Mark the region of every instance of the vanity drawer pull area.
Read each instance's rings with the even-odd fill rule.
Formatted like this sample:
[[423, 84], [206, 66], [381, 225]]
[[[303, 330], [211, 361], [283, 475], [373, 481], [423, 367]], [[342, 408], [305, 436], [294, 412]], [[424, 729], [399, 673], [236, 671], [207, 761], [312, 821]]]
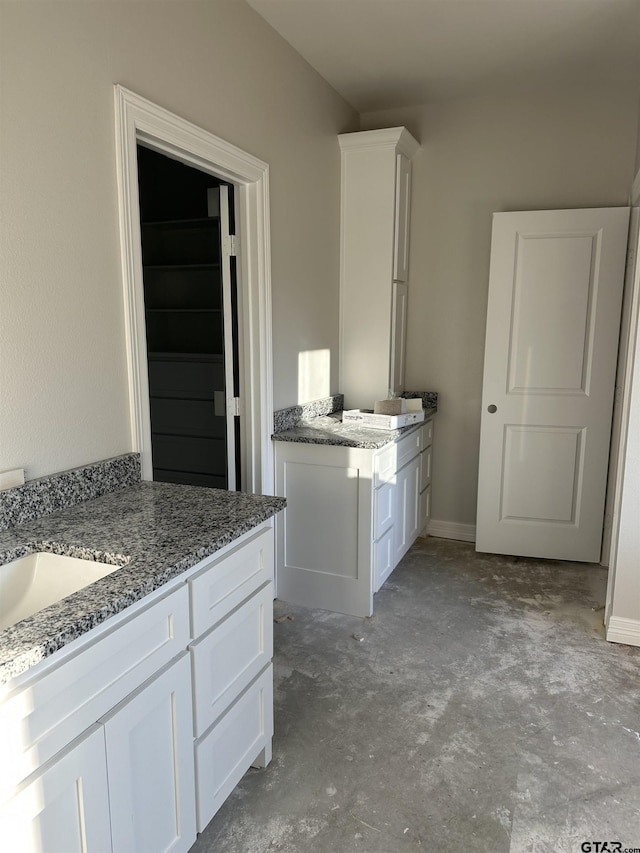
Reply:
[[207, 631], [255, 590], [268, 581], [273, 581], [274, 563], [273, 538], [271, 527], [260, 531], [233, 551], [227, 553], [222, 559], [209, 562], [189, 582], [191, 598], [192, 637], [198, 637]]
[[377, 488], [382, 484], [394, 481], [397, 465], [396, 466], [397, 452], [397, 447], [395, 444], [386, 447], [375, 454], [373, 460], [373, 489]]
[[431, 419], [424, 423], [420, 430], [421, 442], [421, 450], [423, 450], [431, 445], [433, 441], [433, 420]]
[[268, 583], [208, 633], [190, 646], [194, 681], [194, 737], [199, 737], [226, 709], [233, 701], [271, 660], [273, 648], [273, 628], [272, 611], [273, 589], [272, 584]]
[[262, 751], [270, 752], [270, 743], [273, 733], [273, 670], [270, 664], [230, 709], [195, 745], [197, 830], [201, 832], [213, 817], [251, 764], [255, 762]]
[[397, 468], [398, 470], [419, 453], [421, 448], [421, 429], [418, 429], [401, 439], [397, 445]]

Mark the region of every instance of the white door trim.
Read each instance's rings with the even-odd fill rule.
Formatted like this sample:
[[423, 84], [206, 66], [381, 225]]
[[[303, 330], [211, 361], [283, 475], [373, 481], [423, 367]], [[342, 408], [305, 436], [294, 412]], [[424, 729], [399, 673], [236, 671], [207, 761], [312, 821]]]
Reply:
[[427, 534], [432, 537], [449, 539], [466, 542], [475, 542], [476, 538], [476, 526], [474, 525], [448, 521], [444, 520], [430, 519], [427, 528]]
[[141, 454], [142, 479], [152, 480], [150, 414], [149, 405], [136, 146], [138, 142], [236, 185], [238, 204], [236, 221], [241, 237], [238, 264], [239, 310], [243, 369], [242, 432], [242, 490], [273, 494], [273, 453], [270, 439], [273, 419], [269, 191], [269, 166], [246, 152], [121, 86], [115, 85], [116, 147], [119, 210], [132, 443], [133, 449]]

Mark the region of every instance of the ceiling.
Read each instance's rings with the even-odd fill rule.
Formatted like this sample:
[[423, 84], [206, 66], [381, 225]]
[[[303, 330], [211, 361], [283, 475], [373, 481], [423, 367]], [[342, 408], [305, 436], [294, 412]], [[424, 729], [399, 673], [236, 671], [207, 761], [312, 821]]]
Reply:
[[249, 4], [325, 78], [359, 113], [457, 98], [574, 86], [629, 85], [640, 91], [640, 0], [248, 0]]

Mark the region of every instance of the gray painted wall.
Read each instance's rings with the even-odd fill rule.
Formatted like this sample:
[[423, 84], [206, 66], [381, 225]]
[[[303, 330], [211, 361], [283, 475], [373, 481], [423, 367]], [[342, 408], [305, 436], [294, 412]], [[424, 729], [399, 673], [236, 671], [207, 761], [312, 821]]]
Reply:
[[363, 115], [361, 127], [366, 129], [405, 124], [423, 145], [414, 159], [406, 387], [437, 390], [440, 394], [434, 446], [433, 519], [475, 525], [479, 434], [492, 212], [511, 210], [626, 205], [634, 171], [638, 106], [634, 93], [614, 89], [451, 102]]
[[[358, 115], [245, 2], [76, 2], [4, 2], [0, 5], [1, 157], [2, 274], [0, 284], [0, 470], [25, 466], [29, 479], [131, 450], [129, 423], [115, 170], [113, 83], [120, 83], [264, 160], [270, 164], [275, 408], [306, 401], [301, 396], [337, 391], [340, 157], [336, 134], [358, 128]], [[322, 352], [322, 377], [300, 376], [298, 365], [315, 361], [298, 353]]]

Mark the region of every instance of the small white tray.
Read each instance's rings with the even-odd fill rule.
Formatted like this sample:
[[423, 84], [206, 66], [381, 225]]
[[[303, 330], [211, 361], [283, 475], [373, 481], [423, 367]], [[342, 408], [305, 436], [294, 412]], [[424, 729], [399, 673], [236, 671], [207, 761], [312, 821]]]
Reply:
[[398, 415], [390, 415], [376, 414], [358, 409], [348, 410], [343, 412], [343, 423], [347, 423], [358, 424], [365, 427], [386, 430], [394, 430], [406, 426], [418, 423], [424, 420], [425, 414], [423, 408], [416, 412], [408, 412]]

